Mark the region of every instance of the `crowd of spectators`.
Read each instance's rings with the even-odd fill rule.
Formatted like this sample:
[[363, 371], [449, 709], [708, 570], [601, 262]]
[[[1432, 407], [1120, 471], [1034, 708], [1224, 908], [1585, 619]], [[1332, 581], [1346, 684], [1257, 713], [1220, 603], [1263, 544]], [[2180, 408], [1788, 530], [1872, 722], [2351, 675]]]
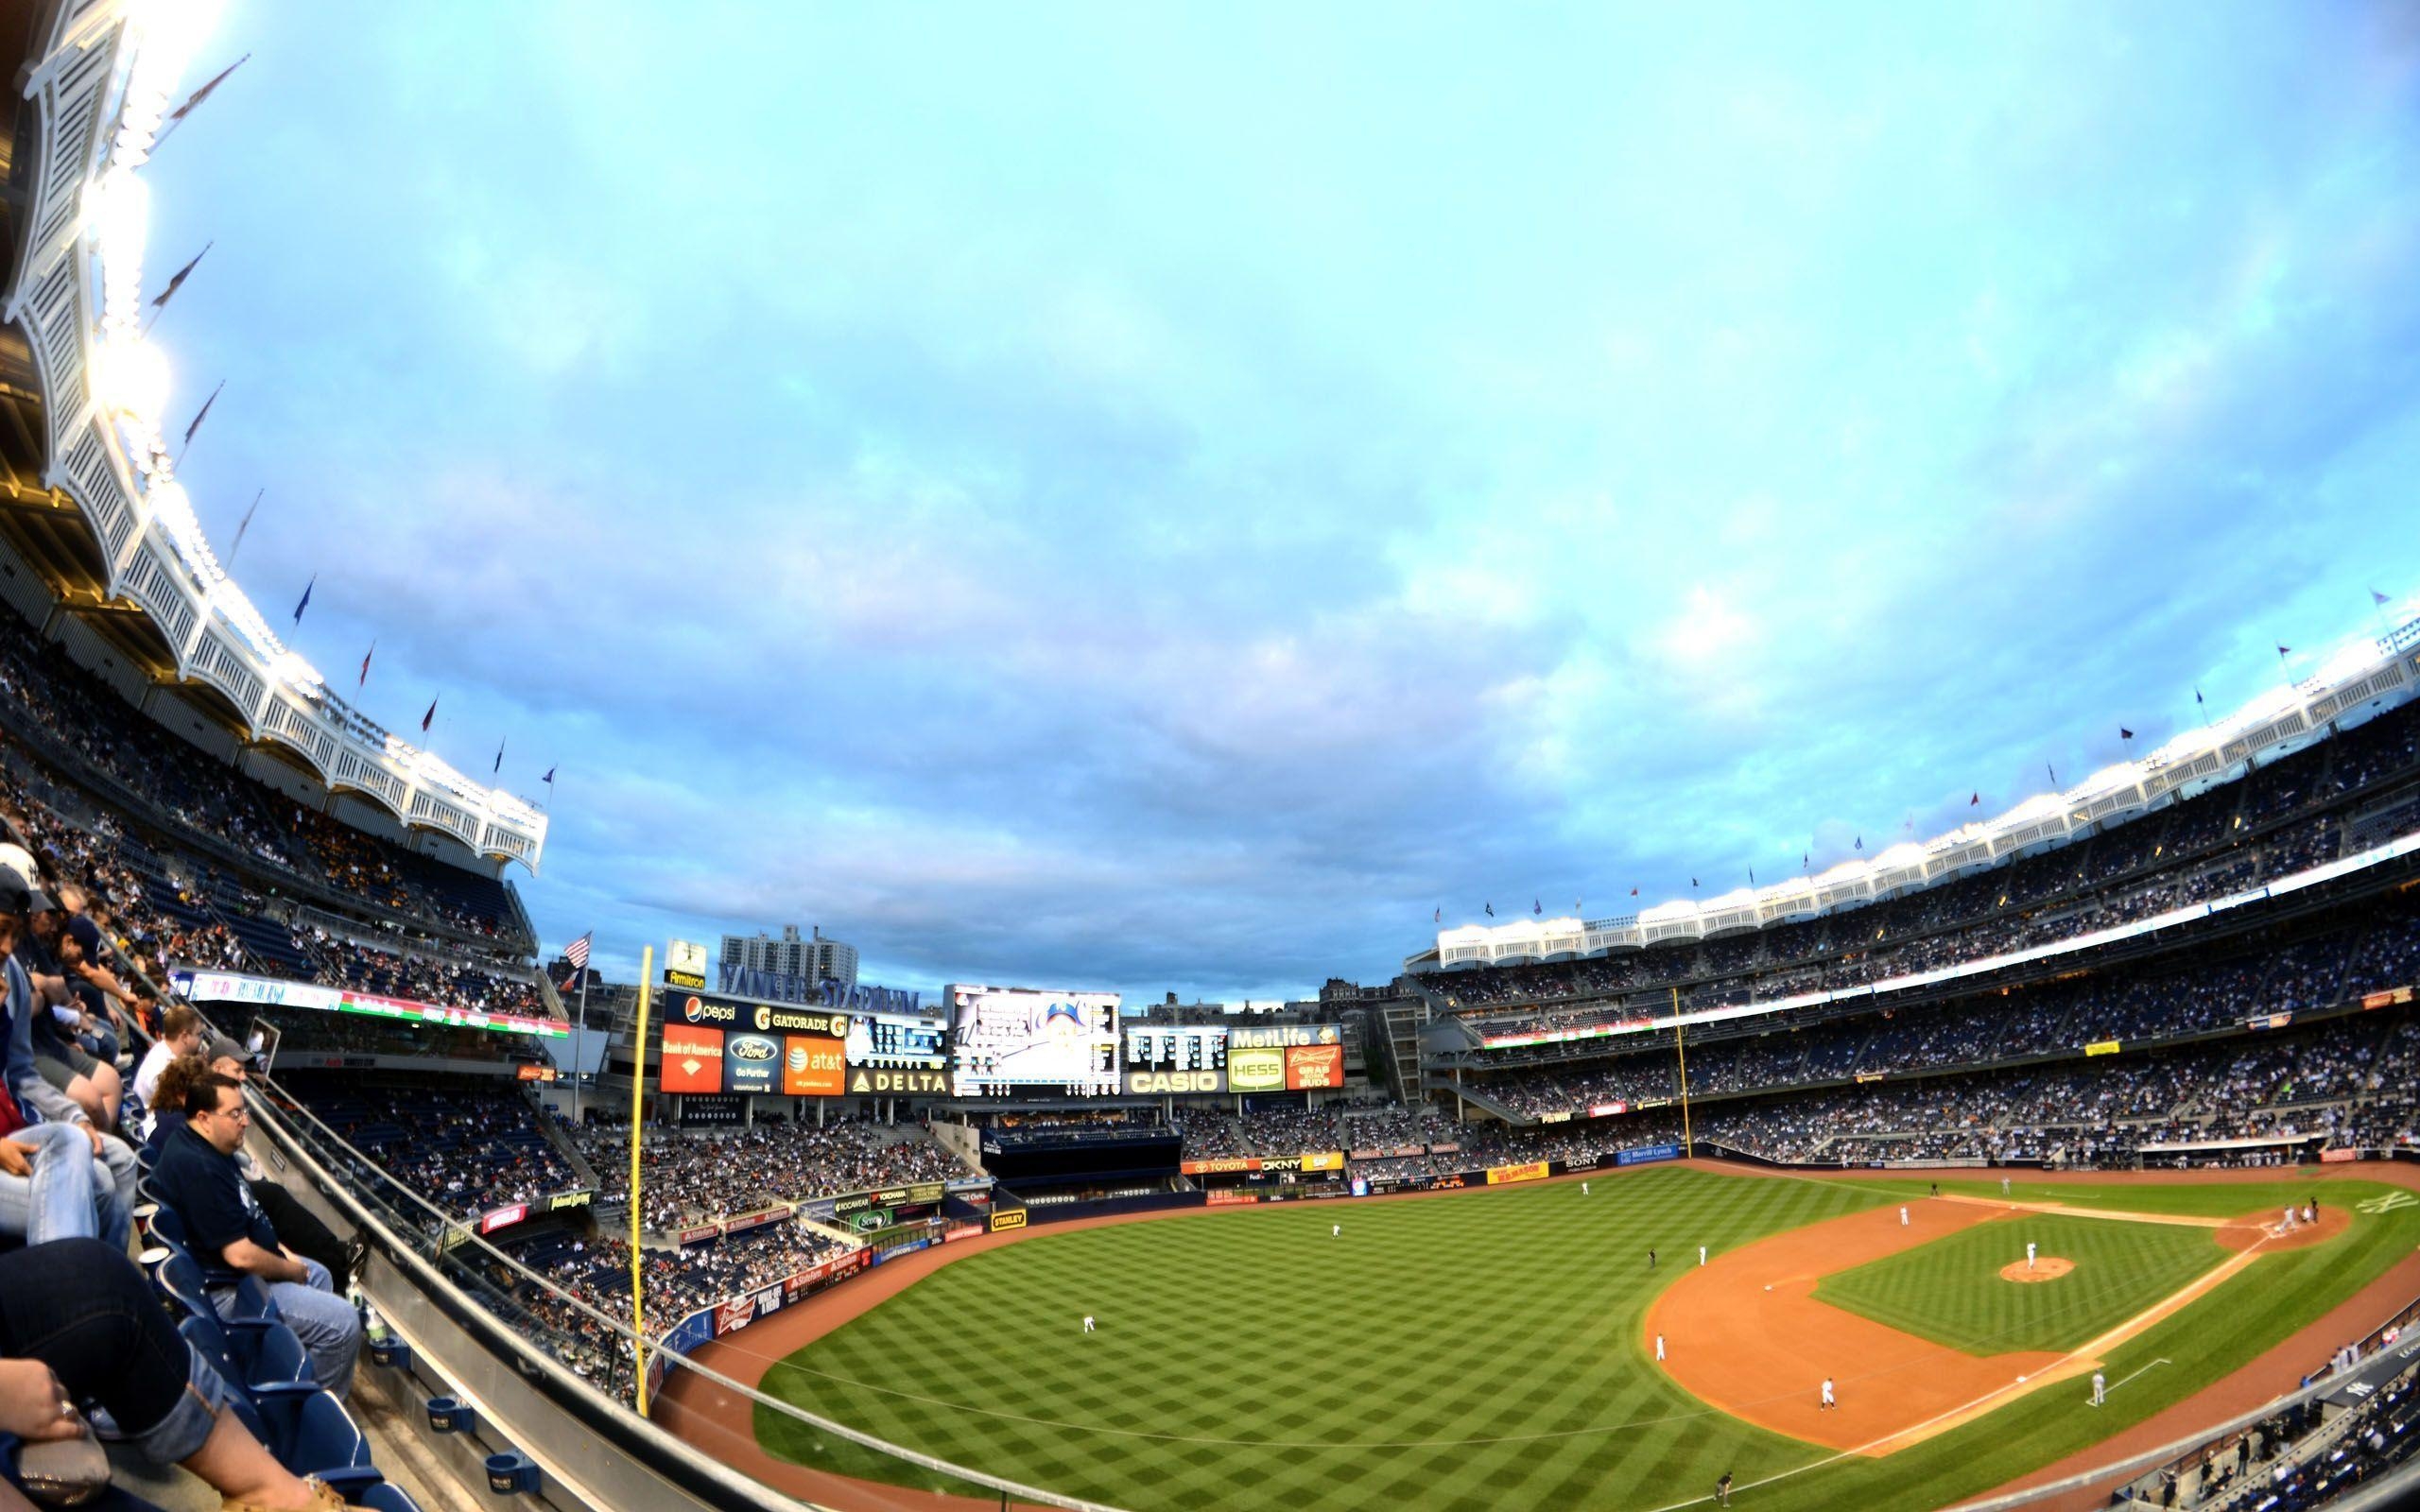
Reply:
[[[643, 1142], [643, 1223], [660, 1231], [721, 1216], [759, 1211], [776, 1203], [956, 1177], [970, 1173], [918, 1124], [887, 1125], [868, 1119], [844, 1119], [819, 1125], [810, 1122], [771, 1123], [745, 1131], [651, 1133]], [[625, 1202], [628, 1191], [628, 1150], [626, 1131], [602, 1123], [573, 1130], [575, 1144], [599, 1174], [601, 1203]]]
[[[1756, 1091], [2037, 1057], [2112, 1041], [2133, 1044], [2236, 1026], [2267, 1014], [2298, 1014], [2348, 1005], [2385, 987], [2411, 985], [2420, 973], [2420, 915], [2391, 907], [2318, 936], [2281, 946], [2246, 941], [2233, 959], [2198, 958], [2183, 967], [1998, 990], [1941, 1005], [1912, 1005], [1739, 1038], [1693, 1040], [1688, 1049], [1688, 1086], [1694, 1095]], [[1572, 1060], [1478, 1076], [1471, 1088], [1516, 1114], [1529, 1117], [1680, 1095], [1679, 1063], [1668, 1031], [1622, 1040], [1632, 1053], [1588, 1061]], [[1598, 1039], [1559, 1047], [1564, 1055], [1604, 1054], [1613, 1042]]]
[[19, 634], [0, 639], [0, 725], [11, 725], [56, 761], [80, 765], [112, 790], [103, 795], [111, 804], [225, 850], [265, 869], [414, 921], [507, 944], [517, 954], [533, 949], [501, 884], [428, 860], [298, 803], [186, 742], [129, 706], [70, 662], [60, 646]]
[[[631, 1310], [631, 1252], [621, 1240], [600, 1231], [556, 1230], [506, 1247], [519, 1263], [545, 1280], [544, 1286], [493, 1261], [485, 1262], [491, 1281], [527, 1323], [543, 1335], [568, 1367], [610, 1394], [630, 1400], [633, 1385], [631, 1354], [626, 1337], [601, 1323], [575, 1301], [623, 1324]], [[845, 1251], [850, 1246], [804, 1225], [784, 1222], [681, 1249], [645, 1249], [641, 1260], [648, 1338], [658, 1340], [688, 1314], [791, 1277]]]
[[581, 1187], [579, 1176], [550, 1137], [547, 1120], [512, 1083], [495, 1091], [471, 1088], [449, 1091], [402, 1084], [364, 1090], [355, 1079], [297, 1072], [285, 1084], [322, 1123], [392, 1178], [458, 1218]]
[[[2420, 765], [2420, 705], [2408, 705], [2194, 799], [2060, 849], [1872, 906], [1714, 941], [1660, 946], [1629, 955], [1540, 966], [1492, 968], [1435, 975], [1426, 983], [1448, 1005], [1461, 1008], [1610, 998], [1681, 989], [1685, 1007], [1781, 996], [1810, 990], [1845, 988], [2068, 937], [2175, 908], [2303, 869], [2336, 855], [2342, 840], [2342, 816], [2323, 810], [2387, 784], [2407, 782]], [[1577, 1011], [1493, 1016], [1490, 1027], [1586, 1022], [1608, 1012], [1599, 1005]]]

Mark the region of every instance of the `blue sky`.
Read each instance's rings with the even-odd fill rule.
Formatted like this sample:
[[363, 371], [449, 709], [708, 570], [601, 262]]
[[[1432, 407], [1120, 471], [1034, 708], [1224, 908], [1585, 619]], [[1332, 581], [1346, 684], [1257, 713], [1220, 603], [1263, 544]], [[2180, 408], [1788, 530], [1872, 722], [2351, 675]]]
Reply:
[[1584, 901], [1592, 913], [1740, 882], [1962, 818], [1970, 790], [1999, 806], [2117, 757], [2121, 722], [2152, 741], [2275, 679], [2274, 644], [2317, 646], [2369, 626], [2367, 592], [2420, 589], [2420, 26], [2390, 6], [827, 8], [231, 1], [189, 83], [253, 56], [154, 160], [153, 282], [216, 239], [159, 327], [184, 406], [229, 384], [181, 472], [221, 547], [265, 488], [236, 574], [274, 620], [319, 576], [298, 645], [340, 688], [376, 638], [366, 712], [406, 729], [439, 692], [438, 748], [529, 794], [559, 765], [544, 878], [521, 885], [550, 948], [594, 924], [609, 967], [672, 934], [809, 922], [861, 947], [868, 978], [908, 987], [973, 979], [1229, 998], [1299, 995], [1331, 974], [1380, 981], [1445, 921]]

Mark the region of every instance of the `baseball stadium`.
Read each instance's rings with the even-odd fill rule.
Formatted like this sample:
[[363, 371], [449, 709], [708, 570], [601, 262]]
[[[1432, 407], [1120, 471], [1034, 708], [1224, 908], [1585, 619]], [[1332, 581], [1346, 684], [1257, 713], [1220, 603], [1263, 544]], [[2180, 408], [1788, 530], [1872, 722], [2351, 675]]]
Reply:
[[[893, 22], [748, 13], [283, 13], [244, 0], [0, 0], [20, 56], [12, 114], [0, 457], [0, 1509], [2087, 1509], [2342, 1512], [2420, 1503], [2420, 632], [2400, 421], [2420, 302], [2359, 310], [2375, 431], [2261, 501], [2049, 566], [1968, 666], [1954, 615], [1897, 624], [1829, 593], [1860, 652], [1774, 686], [1816, 705], [1773, 727], [1751, 685], [1754, 610], [1699, 587], [1638, 733], [1560, 723], [1521, 749], [1500, 807], [1457, 765], [1465, 727], [1518, 725], [1539, 699], [1583, 700], [1622, 658], [1493, 683], [1466, 704], [1410, 692], [1512, 654], [1550, 591], [1471, 555], [1448, 596], [1471, 643], [1406, 652], [1412, 679], [1340, 692], [1318, 614], [1212, 678], [1172, 652], [1183, 717], [1206, 685], [1228, 700], [1170, 747], [1125, 679], [1152, 660], [1157, 620], [1084, 637], [1076, 681], [1132, 696], [1128, 724], [1022, 725], [1001, 666], [1045, 655], [1022, 599], [995, 622], [984, 590], [900, 544], [881, 581], [838, 579], [856, 538], [760, 540], [765, 598], [874, 617], [855, 648], [946, 662], [960, 632], [997, 645], [939, 725], [884, 725], [840, 643], [775, 633], [719, 533], [725, 466], [825, 475], [779, 449], [792, 429], [867, 427], [836, 475], [881, 494], [883, 532], [939, 522], [1013, 588], [1039, 593], [989, 526], [956, 514], [907, 427], [929, 407], [1040, 431], [1141, 499], [1175, 445], [1139, 407], [1157, 369], [1138, 352], [1185, 345], [1096, 287], [1049, 349], [1123, 396], [1095, 410], [1027, 371], [1003, 398], [968, 331], [945, 382], [877, 315], [878, 265], [943, 322], [1054, 217], [1093, 224], [1055, 175], [1016, 214], [902, 271], [890, 242], [933, 240], [902, 199], [851, 200], [866, 265], [830, 275], [862, 342], [760, 373], [738, 315], [690, 294], [672, 348], [625, 347], [647, 316], [586, 281], [660, 218], [769, 213], [717, 175], [776, 143], [821, 166], [764, 201], [909, 179], [928, 146], [882, 112], [931, 112], [946, 161], [984, 183], [1016, 179], [1041, 128], [957, 107], [1076, 91], [1082, 137], [1111, 155], [1199, 98], [1181, 66], [1140, 94], [1105, 79], [1196, 49], [1350, 137], [1357, 74], [1278, 78], [1265, 16], [1193, 38], [1100, 17], [1081, 58], [984, 33], [908, 70]], [[2227, 341], [2283, 344], [2343, 290], [2420, 286], [2407, 182], [2365, 235], [2328, 239], [2377, 163], [2419, 158], [2420, 36], [2378, 9], [2262, 15], [2318, 60], [2284, 83], [2278, 49], [2171, 18], [2181, 58], [2261, 56], [2195, 111], [2255, 97], [2303, 120], [2329, 58], [2364, 61], [2322, 113], [2344, 153], [2229, 265]], [[545, 439], [586, 384], [631, 384], [646, 410], [581, 419], [580, 485], [649, 495], [635, 575], [499, 545], [553, 473], [490, 488], [469, 468], [376, 435], [467, 424], [481, 445], [575, 451]], [[1813, 131], [1834, 39], [1656, 35], [1673, 45], [1640, 79], [1730, 102], [1782, 202], [1850, 175]], [[1238, 613], [1236, 537], [1168, 505], [1156, 544], [1045, 488], [1026, 505], [1102, 554], [1079, 579], [1153, 595], [1170, 552], [1179, 621]], [[2152, 435], [2191, 429], [2225, 367], [2218, 322], [2120, 369], [2139, 426], [2088, 471], [2126, 478]], [[1564, 77], [1525, 33], [1509, 74], [1407, 25], [1406, 76], [1452, 59], [1463, 83], [1414, 91], [1409, 120]], [[807, 420], [703, 423], [669, 355], [717, 346]], [[1279, 180], [1288, 270], [1357, 244], [1349, 207]], [[2066, 16], [2039, 41], [2083, 97], [2150, 55]], [[775, 130], [705, 129], [821, 45], [833, 101], [786, 101]], [[301, 595], [265, 615], [235, 576], [238, 548], [282, 485], [389, 501], [274, 515], [245, 576]], [[2118, 399], [1981, 443], [1991, 468], [2030, 478]], [[2270, 601], [2157, 586], [2199, 537], [2228, 546]], [[1033, 837], [1050, 815], [1132, 825], [1138, 864], [1097, 865]], [[1962, 137], [1985, 180], [2047, 222], [2047, 180], [1996, 133]], [[561, 176], [616, 184], [610, 233], [516, 232], [560, 214]], [[1271, 278], [1243, 231], [1199, 293], [1229, 319]], [[1757, 804], [1876, 802], [1893, 829], [1768, 824]], [[1586, 869], [1457, 906], [1394, 882], [1473, 893], [1578, 843]], [[1012, 923], [989, 914], [1022, 846], [1064, 874]], [[2024, 532], [2096, 516], [2086, 484], [2028, 483]], [[493, 293], [458, 330], [397, 265]], [[719, 432], [677, 477], [639, 466], [640, 440]], [[2364, 539], [2312, 543], [2373, 483], [2389, 497]], [[1361, 401], [1278, 405], [1274, 428], [1348, 426]], [[2320, 430], [2316, 346], [2273, 362]], [[1707, 337], [1716, 395], [1748, 394], [1731, 327]], [[302, 219], [271, 238], [244, 197], [278, 180]], [[1103, 172], [1151, 239], [1155, 175]], [[1537, 381], [1470, 356], [1516, 407], [1554, 407]], [[1314, 597], [1353, 593], [1361, 569], [1316, 548]], [[583, 166], [545, 149], [554, 129], [613, 129]], [[1331, 60], [1376, 41], [1289, 33], [1290, 57]], [[908, 772], [913, 810], [875, 801], [852, 773]], [[1705, 58], [1763, 57], [1749, 90], [1714, 90]], [[800, 689], [804, 714], [728, 696], [733, 680]], [[829, 908], [836, 934], [749, 922], [772, 908]], [[1964, 738], [2019, 777], [1943, 776]], [[977, 747], [1032, 745], [1042, 765], [975, 772]], [[2156, 719], [2141, 690], [2182, 668], [2190, 698]], [[1522, 170], [1436, 143], [1440, 174]], [[2377, 576], [2349, 609], [2323, 555]], [[1367, 713], [1400, 767], [1336, 732]], [[2187, 190], [2137, 197], [2160, 215], [2199, 214]]]

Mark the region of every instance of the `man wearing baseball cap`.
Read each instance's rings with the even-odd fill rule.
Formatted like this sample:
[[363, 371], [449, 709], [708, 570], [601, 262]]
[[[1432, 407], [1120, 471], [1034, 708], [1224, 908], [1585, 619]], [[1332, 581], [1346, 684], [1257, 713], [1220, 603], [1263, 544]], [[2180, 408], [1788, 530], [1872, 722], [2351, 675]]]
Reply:
[[[32, 1071], [26, 1044], [30, 1021], [37, 1011], [30, 979], [13, 954], [30, 912], [49, 906], [52, 901], [27, 878], [11, 868], [0, 868], [0, 971], [5, 971], [6, 1088], [0, 1088], [0, 1230], [34, 1244], [63, 1237], [95, 1237], [123, 1249], [130, 1235], [133, 1160], [127, 1151], [128, 1178], [122, 1186], [104, 1160], [104, 1146], [120, 1144], [94, 1129], [78, 1108]], [[43, 1122], [30, 1125], [14, 1089], [26, 1082], [38, 1084], [54, 1102]]]
[[[114, 1064], [107, 1064], [77, 1039], [86, 1022], [84, 1008], [72, 990], [70, 972], [61, 960], [61, 950], [68, 947], [65, 911], [54, 892], [41, 894], [43, 906], [32, 907], [28, 914], [29, 929], [21, 931], [14, 955], [26, 971], [39, 1011], [28, 1027], [34, 1067], [43, 1079], [73, 1100], [93, 1123], [105, 1129], [114, 1127], [122, 1083]], [[22, 1104], [26, 1101], [26, 1090], [13, 1088]]]

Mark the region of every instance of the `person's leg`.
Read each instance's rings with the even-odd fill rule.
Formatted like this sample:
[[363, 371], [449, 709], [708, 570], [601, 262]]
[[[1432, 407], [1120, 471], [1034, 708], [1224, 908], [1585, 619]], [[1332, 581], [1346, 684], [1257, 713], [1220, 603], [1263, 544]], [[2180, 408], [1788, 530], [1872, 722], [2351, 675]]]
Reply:
[[0, 1237], [21, 1244], [26, 1243], [32, 1220], [34, 1177], [0, 1173]]
[[68, 1080], [63, 1091], [99, 1128], [112, 1127], [110, 1108], [94, 1076], [75, 1075]]
[[340, 1398], [348, 1396], [360, 1344], [360, 1316], [349, 1300], [332, 1291], [332, 1279], [324, 1266], [305, 1259], [311, 1283], [278, 1282], [269, 1288], [282, 1316], [306, 1349], [319, 1384]]
[[122, 1254], [86, 1238], [0, 1255], [0, 1355], [42, 1359], [78, 1400], [97, 1400], [142, 1455], [157, 1464], [182, 1463], [225, 1497], [296, 1512], [318, 1504], [311, 1486], [283, 1469], [225, 1408], [231, 1394], [214, 1369], [175, 1330], [136, 1266]]
[[304, 1259], [316, 1262], [330, 1273], [332, 1289], [342, 1294], [350, 1285], [348, 1246], [309, 1209], [278, 1182], [263, 1180], [247, 1183], [254, 1197], [275, 1229], [281, 1242]]
[[123, 1081], [114, 1064], [96, 1062], [89, 1074], [102, 1101], [107, 1115], [98, 1120], [99, 1126], [108, 1132], [116, 1128], [119, 1107], [123, 1097]]
[[131, 1210], [136, 1200], [136, 1189], [141, 1171], [134, 1148], [122, 1138], [105, 1134], [100, 1141], [100, 1154], [95, 1163], [95, 1187], [99, 1204], [101, 1228], [98, 1235], [106, 1242], [113, 1240], [122, 1249], [131, 1230]]
[[[45, 1124], [21, 1130], [11, 1138], [21, 1143], [33, 1142], [33, 1167], [26, 1243], [33, 1246], [62, 1239], [112, 1238], [102, 1227], [102, 1211], [95, 1197], [95, 1168], [90, 1141], [82, 1128], [72, 1125]], [[114, 1247], [123, 1255], [130, 1226], [114, 1233]]]

